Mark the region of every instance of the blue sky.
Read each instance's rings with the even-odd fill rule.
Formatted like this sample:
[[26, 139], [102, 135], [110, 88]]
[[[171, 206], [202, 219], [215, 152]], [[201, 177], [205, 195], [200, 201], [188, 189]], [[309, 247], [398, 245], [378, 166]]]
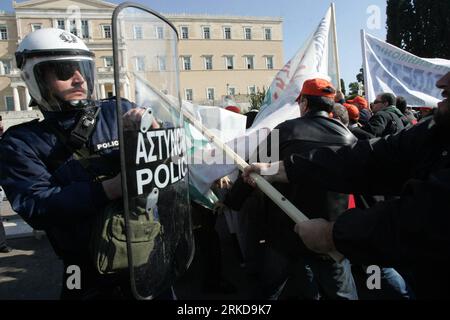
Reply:
[[[228, 0], [224, 1], [204, 0], [134, 0], [138, 2], [144, 4], [161, 13], [220, 14], [255, 16], [271, 16], [283, 18], [284, 56], [285, 61], [289, 60], [301, 46], [308, 36], [316, 27], [324, 15], [331, 2], [326, 0], [278, 0], [274, 1], [248, 0]], [[369, 33], [384, 40], [386, 36], [386, 0], [335, 0], [338, 38], [339, 44], [341, 77], [345, 80], [347, 87], [350, 82], [356, 81], [355, 77], [362, 63], [360, 40], [360, 29], [364, 29]], [[12, 11], [10, 0], [0, 0], [0, 10]], [[379, 19], [374, 20], [376, 10], [380, 12]], [[113, 3], [119, 3], [124, 1], [108, 0]]]

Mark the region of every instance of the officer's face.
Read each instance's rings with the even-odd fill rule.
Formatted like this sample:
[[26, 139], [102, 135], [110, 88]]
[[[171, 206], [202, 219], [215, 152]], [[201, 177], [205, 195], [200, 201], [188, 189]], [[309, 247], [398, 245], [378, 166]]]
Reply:
[[48, 84], [52, 94], [59, 97], [59, 98], [64, 101], [87, 99], [87, 85], [86, 81], [80, 72], [80, 70], [75, 68], [71, 69], [69, 67], [64, 70], [57, 70], [48, 73], [47, 79], [49, 83]]
[[445, 75], [439, 80], [437, 81], [436, 86], [443, 90], [442, 95], [445, 99], [438, 103], [438, 107], [435, 112], [434, 119], [438, 125], [443, 126], [450, 128], [450, 104], [449, 100], [450, 94], [450, 72]]

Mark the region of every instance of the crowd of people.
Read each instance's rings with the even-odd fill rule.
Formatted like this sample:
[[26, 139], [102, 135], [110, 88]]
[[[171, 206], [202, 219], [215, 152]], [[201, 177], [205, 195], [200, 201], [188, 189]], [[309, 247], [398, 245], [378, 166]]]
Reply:
[[[229, 210], [238, 228], [233, 231], [235, 250], [241, 265], [258, 280], [262, 290], [253, 298], [264, 299], [382, 299], [449, 298], [447, 287], [450, 281], [445, 265], [449, 262], [449, 221], [450, 203], [447, 198], [450, 187], [449, 155], [450, 107], [447, 99], [450, 92], [450, 72], [437, 82], [445, 99], [435, 108], [424, 108], [418, 113], [411, 109], [404, 98], [381, 92], [371, 104], [360, 95], [348, 100], [325, 79], [306, 79], [297, 99], [302, 117], [284, 122], [275, 128], [279, 133], [279, 162], [251, 164], [232, 184], [225, 176], [211, 191], [217, 195], [217, 203], [209, 204], [191, 201], [197, 247], [203, 258], [204, 291], [232, 294], [235, 290], [231, 280], [223, 277], [220, 239], [215, 228], [218, 212]], [[93, 220], [110, 201], [122, 198], [120, 172], [87, 172], [73, 153], [84, 145], [94, 146], [101, 141], [118, 139], [117, 117], [112, 99], [94, 103], [91, 98], [94, 80], [92, 55], [82, 41], [75, 38], [70, 45], [61, 42], [63, 30], [48, 29], [33, 32], [23, 40], [17, 51], [17, 62], [35, 103], [44, 114], [45, 119], [13, 127], [4, 134], [0, 143], [0, 183], [4, 188], [13, 208], [33, 227], [45, 230], [54, 249], [66, 266], [75, 264], [81, 267], [84, 275], [82, 289], [74, 293], [63, 286], [62, 299], [131, 298], [128, 278], [101, 275], [93, 268], [88, 249]], [[254, 172], [262, 174], [275, 164], [279, 169], [276, 174], [265, 176], [276, 188], [311, 220], [296, 225], [269, 199], [256, 188], [250, 174]], [[381, 271], [381, 290], [371, 291], [366, 286], [367, 266], [378, 265]], [[143, 114], [130, 104], [124, 110], [124, 120], [139, 122]], [[64, 50], [40, 47], [41, 37], [53, 38]], [[98, 157], [115, 158], [117, 149], [97, 150]], [[169, 289], [159, 297], [173, 299], [173, 292]], [[253, 111], [248, 114], [248, 128], [256, 115]], [[341, 258], [337, 261], [329, 256], [329, 252], [337, 252]], [[0, 242], [2, 253], [11, 249]], [[107, 174], [109, 178], [99, 181], [96, 177]], [[233, 112], [240, 112], [235, 108], [227, 108]]]

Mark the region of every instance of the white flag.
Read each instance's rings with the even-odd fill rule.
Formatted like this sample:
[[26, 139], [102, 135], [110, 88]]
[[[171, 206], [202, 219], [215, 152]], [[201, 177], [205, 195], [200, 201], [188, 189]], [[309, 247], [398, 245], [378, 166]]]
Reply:
[[441, 91], [435, 85], [437, 81], [445, 74], [450, 71], [450, 60], [438, 59], [426, 59], [418, 57], [408, 52], [365, 33], [362, 38], [364, 42], [362, 44], [364, 59], [366, 94], [367, 101], [374, 101], [377, 94], [384, 92], [394, 93], [397, 96], [403, 96], [411, 107], [420, 107], [425, 106], [432, 107], [436, 107], [441, 98]]
[[[310, 36], [299, 51], [295, 55], [277, 74], [268, 91], [263, 105], [251, 128], [247, 130], [246, 134], [227, 143], [237, 153], [245, 159], [255, 154], [257, 147], [275, 127], [285, 121], [299, 117], [300, 113], [299, 107], [295, 100], [298, 96], [305, 80], [316, 78], [331, 80], [337, 85], [335, 59], [331, 44], [333, 40], [331, 26], [331, 7], [316, 29]], [[192, 184], [201, 192], [206, 192], [213, 181], [236, 170], [236, 166], [215, 164], [208, 166], [190, 166], [191, 172], [195, 172]], [[278, 154], [278, 146], [271, 143], [271, 159], [276, 158]], [[274, 134], [273, 138], [279, 136]]]
[[[337, 79], [331, 79], [330, 76], [335, 76], [337, 72], [335, 63], [336, 59], [332, 57], [334, 52], [330, 43], [333, 41], [331, 25], [331, 17], [332, 13], [330, 7], [317, 28], [307, 40], [302, 47], [288, 63], [278, 72], [267, 93], [262, 107], [252, 127], [263, 127], [260, 122], [267, 121], [269, 115], [271, 115], [272, 121], [275, 111], [280, 115], [278, 124], [284, 121], [295, 118], [300, 116], [299, 107], [295, 100], [298, 96], [305, 80], [316, 78], [322, 78], [332, 81], [337, 87]], [[286, 114], [289, 117], [281, 117]]]

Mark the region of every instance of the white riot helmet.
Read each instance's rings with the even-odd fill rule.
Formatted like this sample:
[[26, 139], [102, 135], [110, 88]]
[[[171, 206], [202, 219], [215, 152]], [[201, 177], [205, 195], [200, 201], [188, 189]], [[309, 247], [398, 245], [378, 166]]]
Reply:
[[[20, 44], [16, 52], [16, 60], [17, 66], [21, 71], [21, 76], [28, 88], [31, 96], [42, 111], [64, 111], [88, 106], [93, 99], [95, 75], [95, 64], [93, 59], [94, 55], [88, 48], [81, 39], [72, 34], [60, 29], [50, 28], [45, 28], [33, 32], [27, 35]], [[82, 99], [70, 100], [66, 101], [52, 91], [48, 78], [50, 76], [56, 77], [57, 80], [66, 81], [72, 78], [77, 70], [82, 83], [78, 89], [86, 96]]]

